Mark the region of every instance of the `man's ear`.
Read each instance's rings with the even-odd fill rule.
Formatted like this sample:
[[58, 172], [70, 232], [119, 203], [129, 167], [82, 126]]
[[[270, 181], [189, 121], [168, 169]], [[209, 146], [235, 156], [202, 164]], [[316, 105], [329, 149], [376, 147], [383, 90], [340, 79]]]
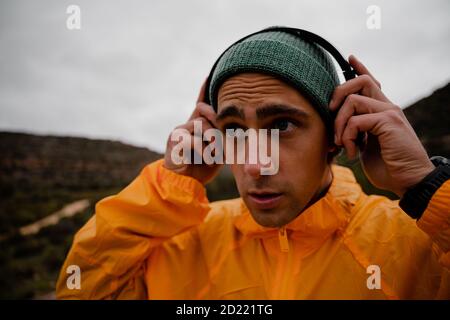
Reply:
[[330, 163], [331, 163], [335, 157], [341, 153], [342, 148], [338, 146], [336, 146], [333, 142], [333, 144], [329, 146], [327, 159], [329, 164]]

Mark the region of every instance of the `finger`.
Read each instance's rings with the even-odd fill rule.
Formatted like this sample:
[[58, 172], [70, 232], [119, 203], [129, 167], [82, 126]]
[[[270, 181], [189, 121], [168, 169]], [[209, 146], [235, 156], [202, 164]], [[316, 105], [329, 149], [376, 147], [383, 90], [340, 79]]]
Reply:
[[373, 134], [374, 129], [377, 125], [382, 117], [381, 113], [376, 114], [367, 114], [352, 116], [349, 120], [342, 135], [342, 142], [346, 150], [348, 159], [353, 159], [357, 156], [358, 152], [358, 140], [362, 133], [369, 132]]
[[182, 125], [177, 126], [172, 132], [171, 134], [175, 134], [173, 133], [180, 130], [187, 130], [190, 135], [192, 135], [194, 131], [194, 120], [191, 120]]
[[[194, 163], [202, 164], [204, 163], [211, 164], [211, 161], [205, 160], [204, 153], [205, 148], [214, 141], [205, 141], [204, 136], [205, 131], [213, 128], [207, 119], [203, 117], [201, 117], [194, 120], [195, 121], [201, 121], [202, 131], [196, 130], [194, 129], [193, 137], [191, 146], [191, 150], [193, 150], [193, 155]], [[197, 127], [199, 127], [199, 123], [197, 123]]]
[[[190, 149], [191, 134], [184, 128], [178, 127], [173, 130], [170, 135], [168, 144], [172, 144], [172, 147], [179, 144], [181, 148], [178, 151], [178, 153], [174, 153], [174, 149], [171, 149], [170, 156], [170, 161], [171, 165], [175, 168], [179, 168], [185, 165], [190, 163], [190, 151], [187, 155], [184, 151]], [[167, 153], [166, 156], [167, 158]]]
[[356, 157], [357, 153], [357, 150], [356, 143], [354, 140], [350, 139], [346, 139], [344, 140], [343, 141], [343, 145], [346, 151], [347, 158], [350, 160], [352, 160]]
[[189, 159], [188, 157], [194, 161], [190, 163], [198, 163], [202, 157], [204, 148], [209, 144], [204, 141], [203, 137], [203, 133], [207, 130], [212, 128], [208, 121], [204, 118], [201, 117], [194, 119], [181, 126], [176, 128], [172, 133], [171, 140], [175, 143], [181, 143], [183, 150], [191, 150], [189, 155], [182, 154], [184, 159]]
[[206, 89], [207, 81], [208, 78], [206, 78], [203, 83], [202, 85], [197, 99], [197, 103], [200, 102], [204, 102], [204, 98]]
[[199, 116], [203, 117], [209, 121], [209, 122], [212, 127], [217, 128], [216, 115], [217, 117], [217, 115], [213, 108], [209, 105], [205, 103], [201, 102], [197, 105]]
[[[201, 137], [193, 136], [186, 132], [183, 132], [178, 135], [177, 144], [180, 144], [180, 153], [183, 153], [177, 156], [182, 156], [182, 164], [194, 164], [201, 161], [195, 159], [201, 159], [202, 154], [204, 145]], [[187, 150], [187, 153], [183, 152]]]
[[345, 127], [349, 119], [354, 115], [366, 114], [382, 112], [388, 110], [398, 108], [390, 103], [384, 102], [367, 97], [355, 94], [351, 94], [346, 98], [335, 119], [335, 130], [336, 136], [335, 143], [340, 146], [342, 142], [341, 138]]
[[212, 126], [206, 118], [202, 117], [197, 117], [191, 120], [190, 120], [186, 123], [176, 128], [180, 128], [188, 130], [191, 135], [193, 135], [202, 136], [204, 131], [213, 128]]
[[389, 118], [398, 118], [398, 112], [388, 110], [388, 111], [372, 114], [366, 114], [353, 116], [349, 120], [342, 136], [342, 140], [345, 147], [347, 151], [347, 156], [352, 157], [351, 159], [357, 155], [356, 141], [359, 133], [363, 132], [370, 133], [373, 138], [381, 136], [383, 132], [382, 126], [387, 122]]
[[371, 73], [362, 62], [359, 61], [354, 55], [350, 55], [349, 58], [349, 62], [357, 74], [358, 75], [367, 75], [371, 77], [377, 86], [381, 89], [381, 85], [380, 83]]
[[216, 113], [213, 108], [209, 105], [203, 102], [197, 102], [196, 107], [191, 115], [189, 119], [190, 120], [200, 117], [205, 117], [215, 128], [216, 126], [216, 121], [215, 123], [216, 117]]
[[[207, 81], [208, 78], [206, 78], [203, 83], [200, 90], [198, 97], [197, 96], [196, 106], [191, 115], [189, 119], [190, 120], [200, 116], [200, 114], [198, 108], [199, 104], [204, 104], [208, 105], [204, 102], [204, 97], [206, 89]], [[211, 109], [213, 108], [211, 107], [210, 107]]]
[[330, 110], [334, 111], [338, 108], [348, 95], [356, 93], [382, 101], [386, 102], [390, 102], [382, 92], [370, 76], [366, 75], [362, 75], [358, 77], [350, 80], [340, 85], [334, 90], [331, 101], [329, 106]]
[[[197, 136], [193, 136], [193, 137], [191, 140], [191, 149], [194, 153], [193, 155], [194, 163], [200, 164], [199, 163], [203, 158], [203, 150], [206, 146], [204, 142], [203, 141], [202, 137]], [[198, 159], [198, 161], [195, 161], [196, 156]]]

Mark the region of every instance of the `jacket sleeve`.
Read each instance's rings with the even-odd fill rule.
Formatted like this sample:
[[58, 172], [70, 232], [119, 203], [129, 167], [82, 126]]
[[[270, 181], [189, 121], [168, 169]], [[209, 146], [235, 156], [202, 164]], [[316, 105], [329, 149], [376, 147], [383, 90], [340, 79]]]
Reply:
[[[162, 167], [163, 160], [159, 160], [145, 167], [139, 176], [128, 186], [118, 194], [104, 199], [97, 203], [94, 215], [75, 236], [74, 241], [59, 276], [56, 289], [58, 299], [144, 299], [148, 298], [145, 277], [146, 260], [154, 249], [170, 238], [202, 223], [209, 209], [209, 205], [203, 185], [195, 179], [177, 174]], [[79, 266], [81, 282], [79, 288], [68, 285], [73, 279], [70, 266]]]
[[450, 270], [450, 180], [447, 180], [435, 193], [431, 199], [421, 218], [417, 222], [419, 228], [426, 232], [437, 246], [438, 247], [439, 261], [441, 265]]

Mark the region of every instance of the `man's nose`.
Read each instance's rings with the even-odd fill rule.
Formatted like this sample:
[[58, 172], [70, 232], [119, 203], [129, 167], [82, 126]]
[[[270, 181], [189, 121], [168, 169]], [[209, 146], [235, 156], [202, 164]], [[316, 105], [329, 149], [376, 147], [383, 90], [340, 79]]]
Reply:
[[257, 179], [261, 176], [261, 170], [262, 166], [259, 162], [255, 164], [256, 163], [249, 163], [247, 160], [246, 163], [244, 165], [244, 172], [252, 177], [252, 178]]
[[[246, 146], [245, 159], [244, 168], [244, 172], [250, 176], [255, 179], [259, 178], [262, 174], [262, 168], [270, 167], [270, 163], [265, 164], [265, 160], [261, 158], [262, 154], [269, 148], [267, 145], [267, 141], [260, 140], [259, 136], [255, 134], [255, 139], [253, 140], [247, 141]], [[248, 144], [252, 143], [255, 145], [251, 146]]]

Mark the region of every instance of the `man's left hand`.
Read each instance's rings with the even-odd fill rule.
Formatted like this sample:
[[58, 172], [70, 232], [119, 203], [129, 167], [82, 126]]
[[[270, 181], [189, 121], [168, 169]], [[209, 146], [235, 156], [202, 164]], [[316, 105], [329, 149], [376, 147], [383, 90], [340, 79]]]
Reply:
[[[349, 159], [355, 158], [360, 148], [360, 157], [364, 171], [370, 182], [376, 187], [394, 192], [400, 197], [410, 188], [418, 183], [435, 168], [413, 129], [400, 108], [389, 100], [382, 92], [380, 84], [360, 61], [353, 56], [349, 56], [349, 62], [359, 76], [338, 86], [334, 92], [329, 106], [332, 111], [338, 111], [335, 121], [335, 141], [336, 145], [345, 147]], [[362, 134], [364, 138], [358, 143]]]

